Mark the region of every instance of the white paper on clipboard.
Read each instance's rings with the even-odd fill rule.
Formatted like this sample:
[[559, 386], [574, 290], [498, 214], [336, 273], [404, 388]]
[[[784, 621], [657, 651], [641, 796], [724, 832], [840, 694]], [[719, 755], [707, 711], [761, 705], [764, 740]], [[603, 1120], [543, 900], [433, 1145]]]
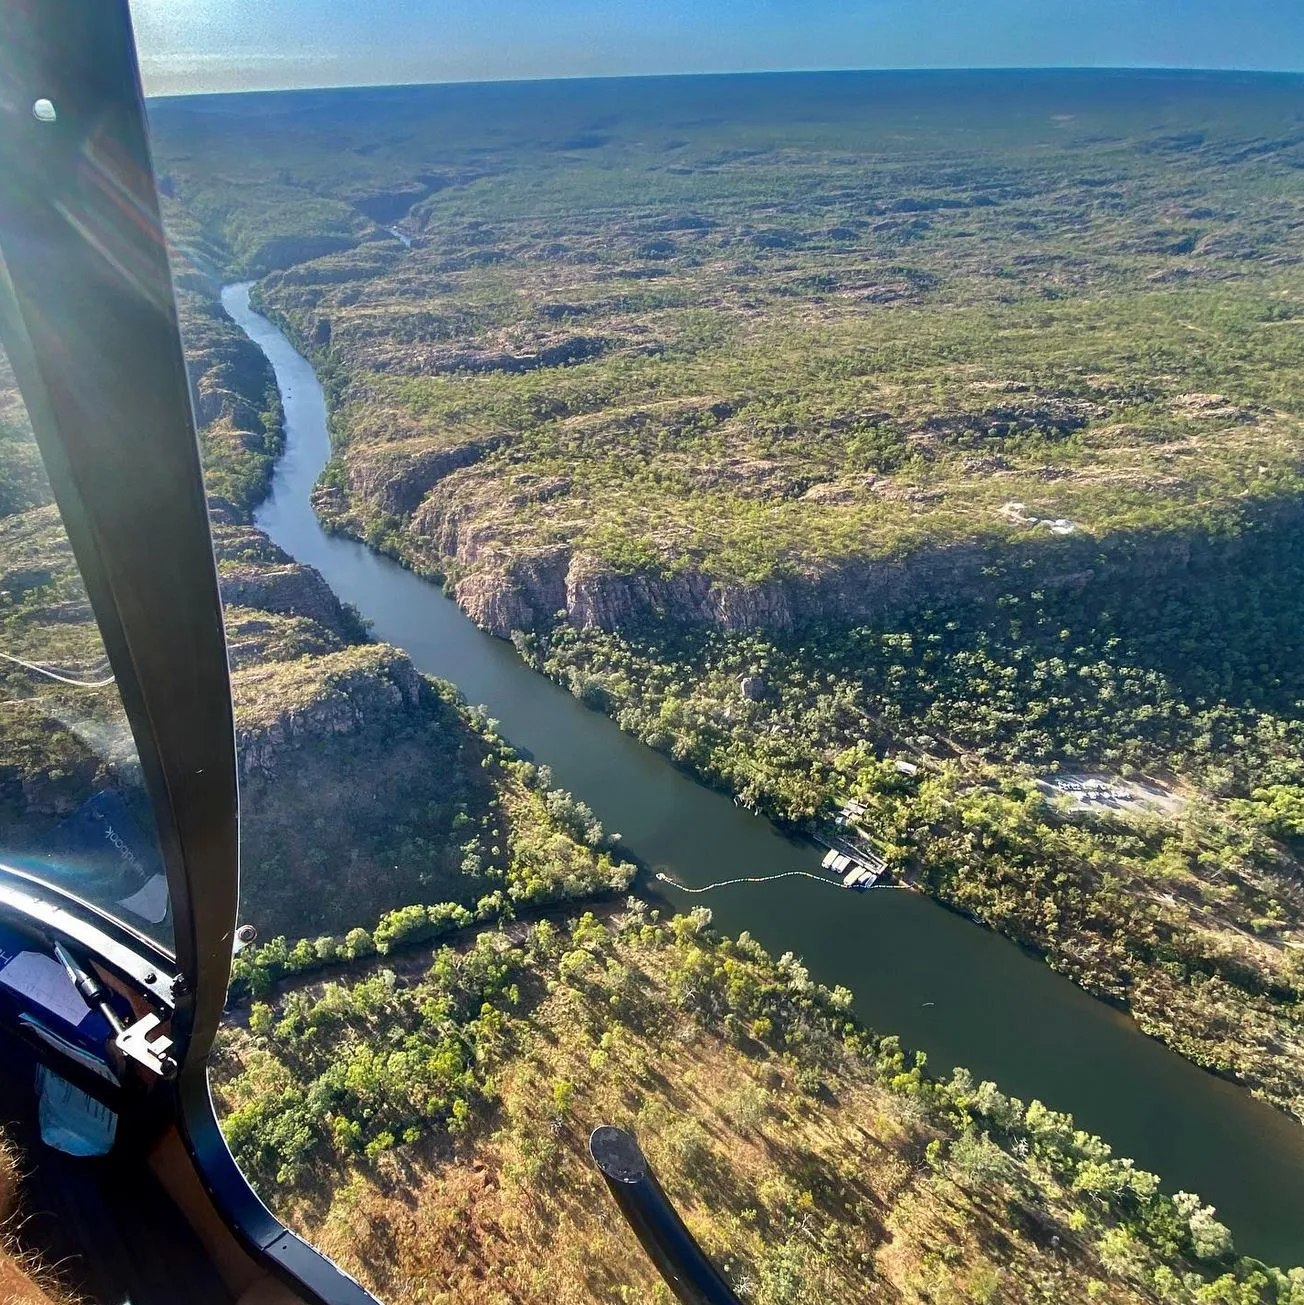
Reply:
[[90, 1009], [77, 990], [67, 972], [57, 960], [43, 953], [25, 950], [8, 962], [0, 971], [0, 983], [74, 1026], [78, 1025], [90, 1013]]

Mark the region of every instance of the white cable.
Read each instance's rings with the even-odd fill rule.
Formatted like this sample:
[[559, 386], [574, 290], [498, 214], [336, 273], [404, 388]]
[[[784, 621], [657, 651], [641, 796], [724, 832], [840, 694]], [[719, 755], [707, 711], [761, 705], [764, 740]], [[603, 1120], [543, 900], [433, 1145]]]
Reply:
[[694, 888], [680, 883], [661, 872], [656, 873], [655, 878], [687, 893], [698, 894], [727, 886], [745, 883], [761, 883], [788, 877], [806, 877], [831, 886], [842, 887], [837, 881], [805, 871], [795, 870], [762, 877], [743, 877], [730, 879]]
[[114, 683], [115, 678], [112, 674], [102, 680], [92, 681], [78, 680], [4, 652], [0, 650], [0, 658], [15, 664], [28, 670], [45, 676], [51, 679], [74, 687], [92, 689], [104, 687]]

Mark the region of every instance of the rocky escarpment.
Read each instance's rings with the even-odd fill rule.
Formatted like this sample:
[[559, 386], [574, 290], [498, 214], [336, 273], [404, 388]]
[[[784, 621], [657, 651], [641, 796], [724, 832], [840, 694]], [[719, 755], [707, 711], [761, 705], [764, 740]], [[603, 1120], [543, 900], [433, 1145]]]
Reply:
[[[485, 744], [447, 690], [423, 678], [404, 652], [369, 642], [359, 617], [339, 602], [316, 570], [296, 563], [260, 531], [240, 521], [244, 506], [231, 492], [213, 495], [215, 552], [224, 602], [235, 716], [240, 792], [242, 916], [266, 934], [338, 933], [409, 903], [476, 900], [487, 891], [483, 876], [464, 872], [472, 832], [485, 832], [483, 865], [502, 839], [491, 818], [492, 777], [481, 765]], [[23, 668], [0, 662], [0, 685], [9, 701], [0, 735], [0, 819], [12, 849], [45, 849], [63, 821], [99, 790], [117, 791], [133, 801], [131, 735], [112, 686], [97, 691], [35, 679]], [[0, 607], [12, 652], [93, 681], [104, 673], [103, 648], [55, 507], [20, 502], [0, 516]], [[202, 414], [213, 418], [201, 433], [209, 489], [215, 487], [215, 458], [253, 494], [262, 483], [262, 466], [226, 457], [244, 446], [235, 418], [251, 412], [263, 368], [240, 368], [227, 351], [221, 323], [188, 303], [206, 352], [191, 371]], [[15, 484], [12, 468], [23, 466], [30, 435], [0, 438], [0, 482]], [[15, 407], [0, 384], [0, 414]], [[469, 811], [477, 816], [475, 830], [462, 831]]]
[[306, 617], [338, 635], [343, 635], [347, 628], [345, 614], [323, 578], [313, 569], [286, 559], [283, 563], [269, 566], [245, 563], [223, 563], [220, 574], [223, 603], [280, 614]]
[[227, 417], [238, 430], [263, 433], [262, 411], [266, 400], [268, 384], [265, 361], [255, 345], [245, 337], [233, 334], [211, 305], [192, 296], [187, 299], [186, 328], [193, 345], [187, 363], [196, 419], [201, 428], [209, 426], [222, 417]]
[[304, 618], [344, 642], [356, 641], [361, 634], [357, 617], [342, 605], [316, 569], [297, 563], [258, 529], [245, 526], [216, 525], [213, 531], [223, 605], [246, 608], [281, 616]]
[[232, 685], [236, 704], [239, 763], [242, 776], [260, 775], [274, 779], [293, 753], [305, 748], [318, 749], [344, 736], [365, 734], [382, 738], [400, 728], [421, 703], [422, 680], [406, 654], [384, 645], [366, 645], [314, 657], [304, 657], [290, 662], [266, 663], [235, 672]]
[[784, 633], [812, 620], [885, 616], [917, 604], [948, 589], [977, 584], [989, 556], [977, 547], [882, 561], [858, 561], [820, 575], [789, 577], [753, 583], [713, 577], [694, 570], [670, 572], [622, 571], [589, 554], [559, 550], [543, 556], [515, 558], [484, 555], [455, 583], [454, 594], [461, 607], [483, 628], [501, 636], [548, 622], [561, 611], [573, 626], [614, 631], [651, 619], [714, 625], [729, 631], [765, 630]]
[[462, 372], [520, 374], [544, 368], [570, 365], [599, 357], [615, 346], [612, 340], [596, 336], [568, 336], [526, 352], [468, 347], [434, 347], [404, 350], [395, 357], [384, 359], [384, 369], [419, 375], [434, 375]]
[[[948, 458], [987, 495], [976, 508], [956, 489], [945, 506], [946, 527], [930, 533], [926, 518], [943, 492], [892, 474], [864, 471], [834, 479], [820, 468], [804, 475], [782, 448], [766, 459], [742, 452], [748, 431], [730, 403], [696, 404], [690, 422], [680, 408], [621, 414], [614, 436], [601, 421], [563, 420], [551, 435], [575, 462], [531, 460], [527, 441], [507, 432], [448, 443], [459, 431], [416, 433], [415, 423], [386, 443], [364, 417], [342, 453], [342, 472], [318, 499], [318, 509], [334, 527], [383, 544], [419, 570], [447, 577], [457, 602], [481, 627], [500, 636], [549, 624], [561, 613], [574, 626], [618, 631], [651, 619], [784, 634], [814, 622], [884, 620], [942, 598], [995, 595], [1004, 575], [1024, 566], [1036, 583], [1060, 589], [1085, 586], [1094, 576], [1126, 574], [1140, 584], [1153, 576], [1190, 575], [1235, 549], [1239, 514], [1268, 524], [1297, 520], [1300, 506], [1287, 495], [1212, 512], [1206, 526], [1189, 512], [1185, 525], [1141, 530], [1113, 521], [1095, 529], [1054, 514], [1044, 520], [1015, 498], [1002, 505], [996, 496], [1006, 483], [1034, 490], [1067, 481], [1072, 492], [1086, 494], [1095, 472], [1056, 466], [1048, 451], [1106, 413], [1102, 401], [1049, 396], [1012, 399], [922, 421], [908, 434], [883, 413], [858, 414], [848, 429], [872, 432], [874, 446], [913, 447], [918, 459]], [[583, 458], [613, 440], [630, 449], [631, 474], [682, 486], [685, 511], [618, 521], [615, 548], [592, 523], [604, 513], [603, 486], [586, 482]], [[768, 507], [793, 543], [791, 552], [749, 527], [732, 541], [709, 517], [715, 501], [727, 512], [745, 501], [754, 523]], [[704, 429], [720, 446], [691, 459], [672, 447], [680, 426]], [[1043, 461], [1014, 473], [999, 451], [1032, 439]], [[1135, 479], [1126, 492], [1181, 495], [1188, 487], [1172, 477]], [[759, 578], [738, 575], [737, 558], [753, 557]], [[895, 523], [875, 542], [871, 532], [885, 519]], [[1118, 424], [1109, 438], [1141, 438]], [[835, 419], [828, 424], [836, 439], [850, 438]], [[658, 452], [654, 436], [672, 445]]]
[[432, 537], [422, 528], [435, 524], [429, 511], [415, 518], [416, 532], [453, 560], [454, 598], [479, 626], [499, 636], [548, 624], [560, 613], [577, 628], [628, 629], [650, 619], [714, 626], [730, 631], [789, 632], [812, 622], [889, 619], [934, 601], [956, 595], [995, 596], [1010, 574], [1023, 571], [1039, 585], [1069, 591], [1084, 589], [1095, 580], [1124, 575], [1139, 586], [1162, 577], [1167, 584], [1199, 584], [1211, 566], [1233, 565], [1254, 531], [1299, 531], [1304, 521], [1304, 505], [1290, 499], [1270, 505], [1248, 531], [1119, 532], [1097, 540], [1082, 534], [1017, 540], [1004, 536], [912, 551], [900, 557], [835, 559], [823, 568], [754, 582], [712, 576], [697, 570], [622, 570], [591, 554], [562, 546], [516, 554], [471, 520], [448, 518]]
[[[1137, 504], [1148, 494], [1192, 502], [1192, 484], [1172, 474], [1111, 473], [1053, 462], [1053, 448], [1110, 414], [1104, 401], [1051, 395], [989, 403], [971, 412], [934, 415], [907, 432], [883, 413], [859, 414], [851, 425], [872, 433], [871, 444], [913, 449], [918, 460], [948, 459], [987, 496], [976, 509], [953, 487], [945, 527], [929, 533], [925, 515], [945, 493], [900, 476], [863, 471], [834, 478], [793, 477], [791, 458], [742, 456], [734, 449], [745, 434], [731, 404], [696, 405], [695, 421], [724, 445], [693, 458], [640, 445], [647, 428], [674, 434], [681, 414], [658, 407], [654, 421], [640, 423], [641, 413], [621, 413], [617, 442], [630, 449], [631, 476], [654, 466], [664, 483], [682, 485], [688, 512], [620, 521], [614, 550], [592, 526], [611, 483], [585, 482], [583, 459], [612, 439], [602, 422], [561, 419], [550, 435], [573, 461], [531, 459], [528, 441], [506, 433], [440, 444], [458, 431], [411, 433], [386, 444], [363, 421], [343, 452], [344, 488], [337, 477], [316, 502], [334, 528], [383, 543], [419, 570], [446, 576], [458, 604], [483, 628], [500, 636], [551, 624], [560, 614], [575, 627], [624, 631], [650, 620], [785, 634], [812, 623], [890, 620], [931, 602], [962, 596], [994, 599], [1016, 570], [1034, 585], [1071, 591], [1121, 576], [1138, 585], [1162, 577], [1167, 588], [1199, 583], [1202, 568], [1234, 563], [1246, 530], [1299, 530], [1304, 504], [1289, 492], [1174, 512], [1166, 525], [1134, 528], [1123, 513], [1103, 524], [1035, 514], [1021, 500], [996, 498], [1006, 484], [1032, 491], [1066, 482], [1082, 496], [1112, 475]], [[792, 553], [750, 529], [741, 546], [714, 528], [707, 511], [715, 501], [747, 502], [754, 522], [767, 505], [789, 525], [798, 500], [808, 541], [795, 531]], [[1191, 422], [1214, 415], [1252, 427], [1260, 416], [1215, 394], [1168, 397], [1164, 411]], [[750, 547], [765, 579], [739, 578], [723, 561], [731, 547], [734, 558]], [[899, 537], [861, 547], [862, 533], [891, 515]], [[1102, 428], [1111, 440], [1143, 442], [1145, 431], [1118, 422]], [[1041, 461], [1010, 470], [1020, 442], [1032, 440]]]
[[216, 526], [214, 534], [231, 653], [240, 774], [274, 776], [290, 752], [322, 745], [341, 736], [396, 731], [422, 702], [422, 679], [407, 655], [392, 647], [365, 642], [357, 618], [341, 604], [318, 571], [295, 562], [259, 530], [249, 527]]
[[204, 459], [206, 483], [210, 498], [221, 516], [244, 519], [266, 492], [274, 463], [282, 448], [278, 398], [269, 364], [255, 345], [236, 328], [213, 298], [214, 288], [203, 277], [191, 272], [178, 285], [178, 302], [187, 352], [187, 370]]
[[405, 515], [414, 511], [433, 487], [454, 470], [472, 465], [500, 446], [505, 437], [490, 436], [451, 447], [444, 445], [423, 445], [417, 441], [406, 440], [391, 448], [385, 446], [364, 448], [348, 460], [347, 471], [350, 490], [387, 514]]
[[484, 887], [461, 873], [466, 835], [454, 836], [453, 823], [466, 805], [481, 811], [489, 801], [477, 740], [454, 705], [395, 647], [367, 642], [360, 624], [314, 569], [296, 564], [255, 528], [219, 525], [215, 533], [226, 606], [240, 779], [242, 916], [266, 933], [338, 932], [410, 902], [473, 899]]

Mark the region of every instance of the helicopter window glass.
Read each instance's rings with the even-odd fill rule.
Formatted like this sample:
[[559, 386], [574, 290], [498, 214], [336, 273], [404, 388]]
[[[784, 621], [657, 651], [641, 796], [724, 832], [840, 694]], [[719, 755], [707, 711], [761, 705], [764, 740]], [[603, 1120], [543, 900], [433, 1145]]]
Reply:
[[[1126, 1276], [1206, 1295], [1231, 1258], [1166, 1250], [1218, 1210], [1213, 1246], [1292, 1265], [1303, 1258], [1304, 1074], [1304, 549], [1303, 75], [1248, 67], [1304, 68], [1303, 24], [1246, 24], [1227, 0], [1220, 23], [1122, 22], [1109, 6], [928, 5], [388, 3], [131, 0], [222, 583], [240, 767], [240, 948], [210, 1074], [232, 1155], [275, 1208], [296, 1214], [391, 1298], [652, 1299], [657, 1288], [610, 1239], [612, 1214], [583, 1151], [597, 1124], [625, 1127], [749, 1300], [982, 1299], [1108, 1297]], [[1084, 1285], [1063, 1277], [1075, 1247], [1096, 1256]]]
[[172, 922], [167, 886], [134, 741], [81, 576], [59, 513], [8, 358], [0, 351], [0, 864], [78, 897], [165, 946], [172, 945]]

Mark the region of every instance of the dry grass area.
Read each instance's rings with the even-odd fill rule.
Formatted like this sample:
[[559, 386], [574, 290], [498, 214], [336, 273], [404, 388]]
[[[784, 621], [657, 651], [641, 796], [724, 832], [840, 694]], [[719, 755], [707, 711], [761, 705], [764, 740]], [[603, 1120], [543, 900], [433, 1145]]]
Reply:
[[[1143, 1283], [1160, 1261], [1135, 1236], [1103, 1226], [1099, 1210], [1054, 1174], [1035, 1149], [1001, 1148], [976, 1133], [962, 1134], [908, 1090], [838, 1044], [824, 1044], [819, 1074], [747, 1037], [727, 1042], [682, 1008], [694, 945], [649, 946], [625, 933], [607, 948], [557, 966], [569, 979], [550, 978], [494, 1063], [479, 1066], [494, 1082], [498, 1105], [459, 1137], [436, 1135], [333, 1175], [310, 1195], [282, 1196], [279, 1207], [304, 1234], [388, 1301], [504, 1305], [531, 1302], [671, 1302], [671, 1298], [620, 1217], [586, 1153], [587, 1134], [602, 1122], [634, 1129], [668, 1192], [700, 1240], [754, 1305], [799, 1305], [803, 1302], [1115, 1302], [1156, 1300]], [[242, 1083], [225, 1076], [234, 1064], [258, 1064], [254, 1035], [230, 1031], [221, 1090], [230, 1105], [258, 1082], [257, 1070]]]

